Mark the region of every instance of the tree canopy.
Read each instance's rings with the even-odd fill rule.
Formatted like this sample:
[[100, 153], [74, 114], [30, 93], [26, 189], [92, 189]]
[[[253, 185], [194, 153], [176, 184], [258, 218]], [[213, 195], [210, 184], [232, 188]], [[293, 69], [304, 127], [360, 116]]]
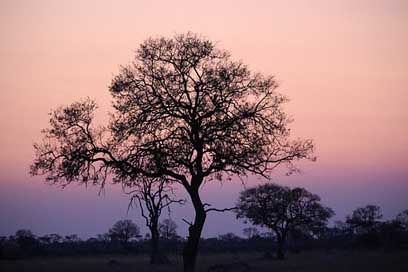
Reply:
[[190, 177], [216, 177], [221, 179], [222, 174], [246, 174], [250, 172], [266, 176], [277, 164], [284, 163], [291, 167], [294, 159], [309, 158], [314, 144], [309, 140], [290, 140], [287, 124], [291, 121], [283, 111], [282, 104], [288, 100], [275, 89], [279, 86], [272, 76], [251, 73], [248, 67], [242, 63], [231, 60], [229, 52], [215, 48], [214, 43], [191, 33], [170, 38], [148, 39], [139, 47], [134, 62], [123, 67], [118, 75], [113, 79], [110, 90], [114, 100], [115, 113], [107, 129], [91, 127], [97, 105], [93, 100], [86, 99], [52, 111], [50, 121], [51, 128], [43, 130], [44, 142], [35, 145], [37, 156], [31, 168], [31, 174], [46, 174], [48, 179], [57, 182], [69, 181], [92, 182], [101, 181], [110, 170], [119, 179], [134, 182], [140, 176], [160, 177], [164, 175], [176, 179], [188, 188], [202, 185], [193, 183]]
[[370, 204], [363, 207], [360, 207], [354, 210], [351, 216], [347, 216], [346, 222], [351, 228], [353, 232], [360, 233], [367, 233], [371, 231], [378, 225], [379, 221], [383, 216], [381, 210], [380, 206]]
[[300, 188], [291, 188], [274, 184], [264, 184], [241, 192], [237, 205], [237, 218], [244, 218], [250, 220], [251, 223], [269, 228], [275, 232], [278, 244], [278, 258], [284, 258], [283, 246], [288, 233], [296, 229], [300, 229], [312, 231], [326, 225], [328, 219], [335, 213], [329, 208], [323, 206], [320, 202], [320, 197], [307, 191], [306, 189]]
[[128, 219], [124, 220], [120, 220], [115, 223], [109, 231], [109, 235], [112, 240], [116, 240], [126, 245], [129, 241], [129, 240], [140, 237], [140, 232], [139, 228], [135, 223]]

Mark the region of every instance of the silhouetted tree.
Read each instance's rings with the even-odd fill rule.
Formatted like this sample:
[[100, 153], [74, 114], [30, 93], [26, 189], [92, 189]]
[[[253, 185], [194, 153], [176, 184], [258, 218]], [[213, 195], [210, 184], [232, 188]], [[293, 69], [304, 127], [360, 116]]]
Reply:
[[346, 223], [354, 235], [356, 239], [357, 245], [371, 248], [380, 246], [381, 241], [379, 232], [380, 232], [381, 221], [379, 221], [382, 217], [382, 215], [380, 207], [375, 205], [366, 205], [368, 206], [358, 208], [354, 210], [351, 216], [346, 216]]
[[408, 209], [407, 209], [398, 214], [395, 220], [401, 227], [404, 231], [408, 231]]
[[351, 216], [346, 216], [346, 222], [351, 228], [355, 234], [362, 234], [371, 232], [375, 230], [378, 225], [380, 221], [378, 221], [382, 218], [381, 207], [374, 205], [366, 205], [368, 206], [358, 208], [354, 210]]
[[400, 231], [399, 232], [397, 239], [398, 240], [397, 243], [400, 248], [404, 249], [408, 249], [408, 209], [407, 209], [403, 211], [396, 216], [395, 220], [393, 220], [394, 224], [397, 224]]
[[15, 238], [19, 241], [22, 240], [20, 241], [35, 239], [35, 235], [29, 230], [25, 229], [19, 229], [21, 230], [17, 230], [15, 234]]
[[38, 252], [39, 242], [36, 237], [30, 230], [25, 229], [21, 229], [17, 231], [16, 232], [13, 238], [15, 240], [19, 247], [25, 255], [36, 255]]
[[278, 248], [277, 253], [278, 259], [284, 259], [284, 246], [288, 233], [292, 230], [299, 228], [312, 231], [316, 228], [327, 224], [327, 220], [335, 213], [331, 209], [321, 205], [319, 196], [313, 194], [302, 188], [291, 188], [273, 184], [264, 184], [241, 192], [237, 205], [237, 218], [247, 218], [255, 225], [265, 226], [273, 230], [276, 235]]
[[140, 231], [138, 226], [130, 220], [126, 219], [127, 220], [121, 220], [117, 221], [109, 231], [109, 235], [112, 241], [116, 241], [120, 242], [127, 250], [128, 246], [129, 240], [140, 237]]
[[159, 218], [164, 208], [170, 209], [170, 204], [175, 203], [184, 204], [185, 200], [176, 200], [170, 196], [173, 196], [173, 191], [169, 181], [163, 178], [146, 178], [140, 181], [131, 188], [136, 188], [129, 193], [133, 194], [130, 205], [132, 205], [133, 200], [137, 200], [142, 216], [145, 220], [146, 226], [150, 229], [151, 237], [150, 235], [152, 250], [151, 248], [150, 263], [152, 264], [167, 263], [168, 259], [159, 251], [159, 237], [160, 239], [159, 230]]
[[175, 239], [178, 237], [177, 234], [177, 225], [172, 219], [168, 218], [166, 219], [165, 219], [160, 223], [159, 228], [160, 235], [163, 239], [170, 240]]
[[390, 221], [381, 222], [378, 226], [378, 235], [377, 239], [380, 239], [381, 244], [384, 250], [388, 251], [392, 250], [397, 249], [399, 245], [402, 242], [403, 238], [403, 234], [402, 236], [403, 230], [402, 225], [396, 220], [388, 220]]
[[292, 161], [310, 157], [313, 146], [312, 141], [290, 140], [289, 120], [281, 107], [288, 100], [276, 91], [278, 85], [273, 77], [251, 72], [245, 64], [231, 60], [229, 52], [217, 49], [212, 42], [193, 34], [189, 33], [171, 38], [148, 39], [140, 46], [132, 63], [123, 67], [110, 86], [116, 111], [108, 128], [94, 129], [92, 122], [96, 104], [89, 99], [52, 112], [50, 122], [51, 128], [44, 130], [44, 142], [35, 145], [36, 158], [31, 168], [32, 175], [46, 174], [48, 181], [65, 185], [71, 182], [91, 183], [103, 186], [109, 173], [114, 175], [114, 181], [131, 186], [147, 177], [154, 178], [166, 177], [175, 180], [183, 186], [191, 199], [195, 212], [194, 220], [190, 224], [188, 238], [183, 251], [184, 271], [189, 272], [194, 271], [198, 247], [207, 212], [218, 210], [207, 206], [201, 199], [199, 191], [204, 183], [217, 179], [221, 181], [234, 175], [242, 176], [253, 174], [269, 177], [273, 169], [282, 164], [286, 165], [290, 172], [296, 170]]
[[36, 236], [29, 230], [25, 229], [21, 229], [15, 232], [15, 238], [17, 242], [22, 249], [25, 249], [34, 247], [37, 243]]
[[1, 260], [4, 256], [4, 251], [5, 245], [7, 242], [7, 237], [5, 236], [0, 236], [0, 258]]

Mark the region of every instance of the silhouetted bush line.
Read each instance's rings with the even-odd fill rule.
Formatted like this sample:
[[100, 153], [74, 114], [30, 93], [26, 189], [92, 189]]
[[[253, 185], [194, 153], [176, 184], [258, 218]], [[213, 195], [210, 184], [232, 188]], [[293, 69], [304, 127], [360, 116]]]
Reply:
[[[395, 219], [387, 221], [379, 221], [382, 217], [379, 207], [371, 204], [365, 207], [356, 209], [351, 216], [348, 216], [344, 222], [338, 221], [331, 227], [326, 226], [313, 235], [298, 229], [291, 232], [286, 246], [288, 251], [294, 253], [307, 250], [324, 250], [328, 252], [332, 250], [350, 250], [373, 249], [388, 251], [408, 250], [408, 242], [407, 211], [402, 212]], [[42, 256], [61, 256], [119, 254], [149, 254], [151, 248], [150, 237], [142, 238], [139, 234], [125, 243], [114, 235], [102, 234], [86, 240], [82, 240], [76, 235], [61, 236], [57, 234], [53, 234], [42, 236], [35, 236], [30, 230], [18, 230], [15, 235], [7, 237], [0, 237], [0, 259], [15, 259]], [[274, 252], [277, 247], [276, 239], [272, 233], [260, 233], [254, 230], [254, 234], [247, 238], [243, 238], [232, 233], [228, 233], [215, 238], [200, 239], [200, 252], [206, 254], [257, 252]], [[169, 239], [161, 237], [161, 249], [163, 253], [181, 255], [185, 239], [175, 234]]]
[[[14, 259], [39, 256], [61, 256], [119, 254], [149, 254], [151, 245], [149, 239], [142, 239], [130, 241], [126, 246], [118, 241], [102, 241], [97, 238], [92, 238], [85, 240], [78, 240], [72, 241], [61, 237], [61, 241], [47, 242], [49, 236], [38, 237], [34, 236], [22, 243], [15, 235], [1, 238], [1, 258], [6, 259]], [[215, 238], [201, 239], [200, 246], [200, 252], [205, 253], [223, 253], [228, 252], [235, 253], [239, 252], [266, 251], [270, 250], [273, 243], [272, 237], [267, 238], [259, 237], [251, 239], [244, 239], [233, 234], [228, 234]], [[169, 240], [161, 239], [161, 249], [164, 253], [171, 254], [181, 254], [182, 249], [185, 239], [179, 237]]]

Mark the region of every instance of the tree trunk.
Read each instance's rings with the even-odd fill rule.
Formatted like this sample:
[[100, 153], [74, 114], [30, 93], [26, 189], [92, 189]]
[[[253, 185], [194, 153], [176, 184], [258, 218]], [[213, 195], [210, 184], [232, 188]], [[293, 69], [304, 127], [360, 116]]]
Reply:
[[183, 256], [184, 272], [194, 272], [195, 270], [196, 260], [198, 251], [198, 247], [201, 235], [206, 218], [206, 213], [203, 205], [200, 199], [198, 189], [189, 193], [195, 210], [195, 219], [193, 224], [189, 228], [189, 235], [186, 243], [183, 250]]
[[277, 235], [277, 259], [280, 260], [284, 260], [285, 258], [284, 246], [285, 238], [283, 235]]
[[150, 259], [150, 264], [158, 264], [160, 263], [159, 245], [159, 237], [157, 229], [153, 229], [152, 227], [151, 232], [151, 247], [152, 245]]
[[153, 218], [150, 220], [154, 221], [149, 228], [151, 233], [151, 247], [150, 260], [150, 264], [166, 264], [170, 263], [170, 261], [165, 255], [161, 253], [159, 246], [159, 241], [158, 220], [158, 216], [157, 218]]

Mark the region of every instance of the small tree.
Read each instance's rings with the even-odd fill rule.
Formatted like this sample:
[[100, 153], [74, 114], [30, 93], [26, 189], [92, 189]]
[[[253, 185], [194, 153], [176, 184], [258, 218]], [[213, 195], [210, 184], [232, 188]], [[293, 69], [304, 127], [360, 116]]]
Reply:
[[170, 218], [166, 218], [168, 219], [164, 219], [160, 224], [159, 228], [160, 236], [164, 239], [168, 240], [172, 240], [177, 238], [177, 224]]
[[34, 255], [38, 254], [39, 241], [35, 235], [29, 230], [25, 229], [21, 229], [17, 231], [16, 230], [15, 237], [14, 235], [15, 240], [24, 253], [28, 255]]
[[143, 180], [137, 182], [132, 186], [133, 190], [129, 193], [133, 195], [130, 202], [130, 208], [135, 200], [137, 202], [142, 216], [145, 220], [145, 224], [149, 228], [151, 235], [150, 234], [151, 246], [150, 263], [153, 264], [167, 263], [168, 259], [160, 252], [159, 247], [160, 230], [159, 221], [160, 216], [163, 210], [167, 208], [170, 213], [170, 205], [174, 203], [184, 204], [185, 200], [176, 200], [172, 198], [173, 192], [170, 181], [163, 178], [143, 178]]
[[29, 230], [25, 229], [21, 229], [16, 231], [15, 236], [16, 240], [20, 243], [20, 240], [23, 243], [30, 240], [34, 240], [36, 239], [34, 234]]
[[404, 231], [408, 231], [408, 209], [407, 209], [398, 214], [395, 220], [401, 227]]
[[366, 234], [375, 231], [380, 221], [379, 221], [383, 216], [381, 212], [381, 207], [374, 205], [366, 205], [365, 207], [361, 207], [354, 210], [351, 216], [346, 216], [346, 222], [350, 227], [355, 234]]
[[334, 213], [331, 209], [321, 205], [319, 196], [313, 194], [302, 188], [296, 188], [292, 189], [274, 184], [267, 184], [252, 188], [241, 192], [237, 205], [237, 218], [247, 218], [255, 225], [265, 226], [271, 229], [276, 235], [278, 248], [277, 253], [278, 259], [284, 259], [284, 246], [288, 233], [296, 228], [306, 229], [312, 231], [319, 226], [326, 225], [328, 220]]
[[117, 241], [121, 243], [127, 250], [129, 242], [132, 239], [140, 237], [140, 231], [138, 226], [130, 220], [126, 219], [127, 220], [121, 220], [117, 221], [109, 231], [109, 235], [112, 241]]
[[19, 230], [15, 232], [15, 238], [20, 247], [24, 249], [29, 247], [33, 247], [36, 243], [37, 242], [36, 237], [30, 230], [22, 229]]
[[349, 227], [351, 231], [354, 235], [356, 244], [360, 246], [375, 248], [381, 246], [381, 239], [380, 235], [382, 222], [381, 224], [380, 219], [382, 218], [381, 207], [374, 205], [366, 205], [365, 207], [361, 207], [354, 210], [352, 214], [346, 217], [346, 223]]

